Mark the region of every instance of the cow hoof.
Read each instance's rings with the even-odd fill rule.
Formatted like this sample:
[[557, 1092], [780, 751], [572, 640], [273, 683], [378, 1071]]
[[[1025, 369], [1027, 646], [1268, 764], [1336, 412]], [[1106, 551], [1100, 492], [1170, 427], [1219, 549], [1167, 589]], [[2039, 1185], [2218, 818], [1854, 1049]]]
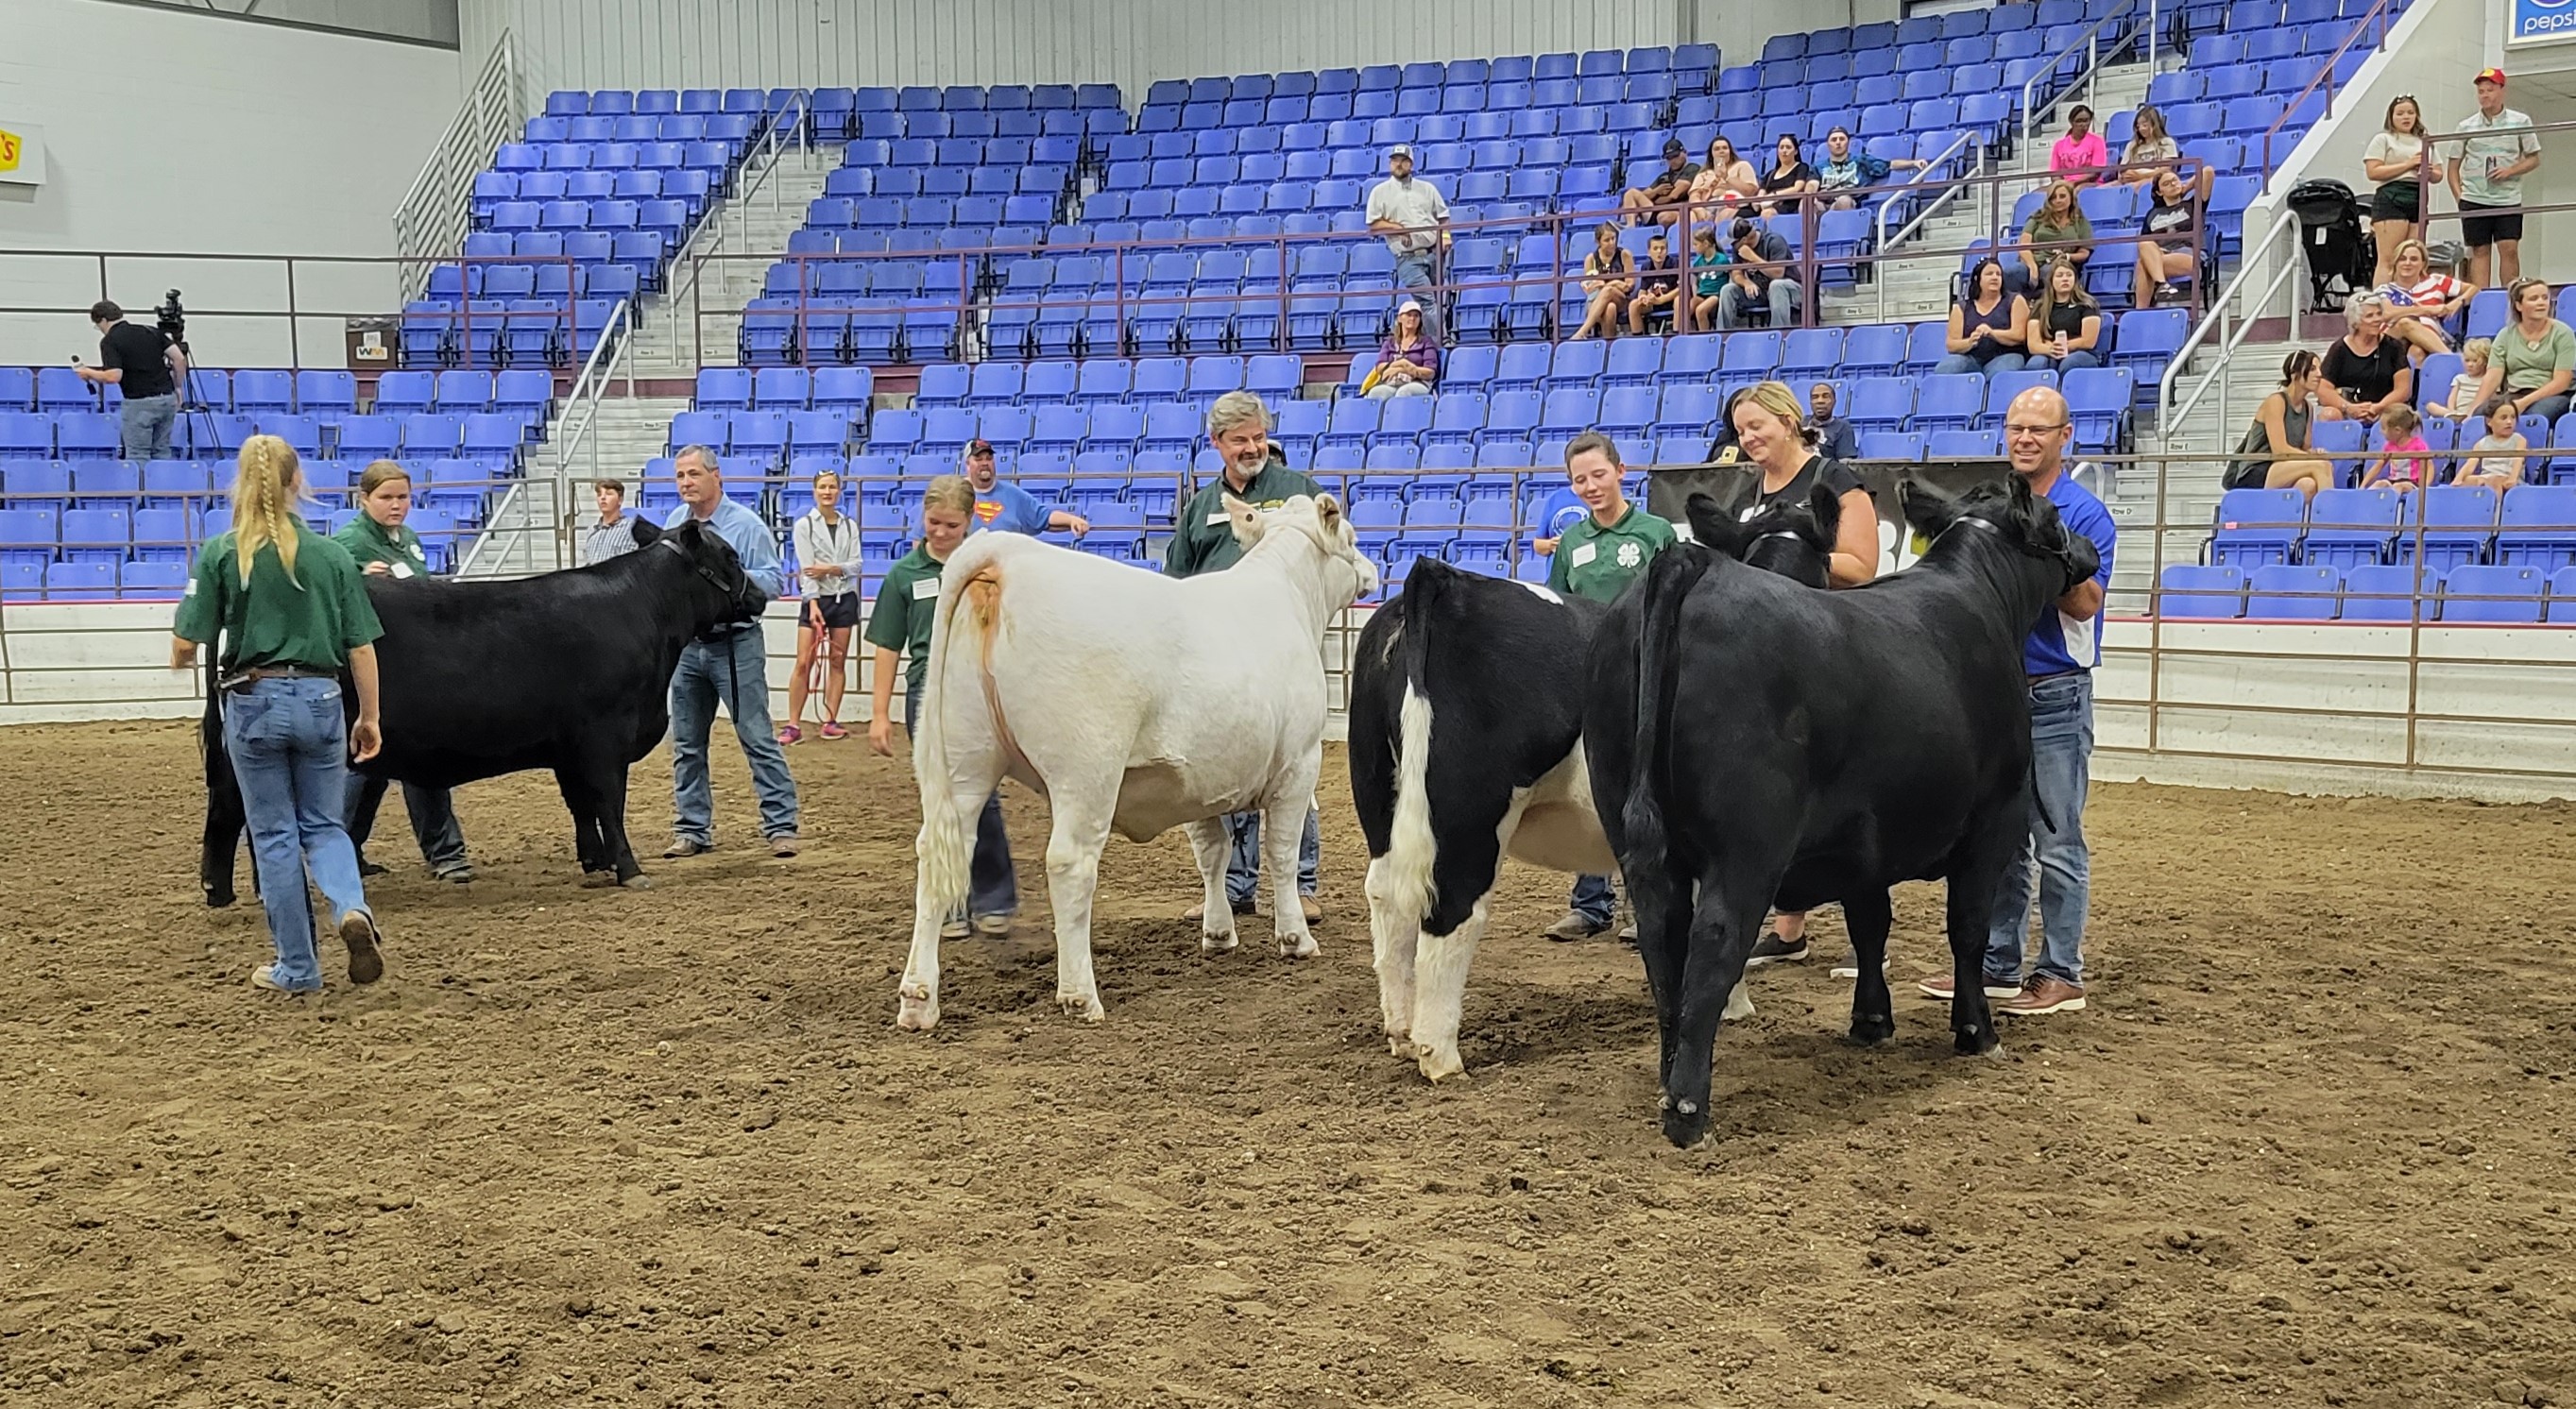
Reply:
[[1417, 1054], [1408, 1031], [1389, 1031], [1386, 1035], [1390, 1055], [1398, 1057], [1411, 1058]]
[[216, 890], [211, 888], [205, 891], [205, 905], [210, 908], [226, 908], [235, 904], [237, 896], [231, 889]]
[[1064, 1015], [1095, 1023], [1103, 1020], [1104, 1010], [1097, 998], [1081, 994], [1059, 993], [1057, 1000]]
[[1726, 1008], [1722, 1011], [1721, 1020], [1726, 1023], [1739, 1023], [1755, 1015], [1757, 1009], [1740, 985], [1731, 994]]
[[1463, 1068], [1463, 1062], [1454, 1048], [1437, 1049], [1427, 1044], [1418, 1044], [1415, 1049], [1419, 1069], [1424, 1078], [1436, 1085], [1445, 1082], [1456, 1081], [1463, 1082], [1469, 1079]]
[[918, 984], [906, 982], [899, 991], [898, 1027], [905, 1030], [928, 1031], [937, 1024], [940, 1015], [937, 999]]
[[640, 874], [627, 878], [618, 884], [624, 888], [631, 890], [650, 890], [656, 887], [651, 877]]
[[592, 871], [583, 873], [580, 882], [581, 887], [591, 889], [610, 888], [619, 884], [614, 872]]
[[1201, 942], [1203, 952], [1212, 954], [1230, 951], [1236, 948], [1239, 942], [1235, 933], [1230, 930], [1223, 933], [1203, 932]]
[[1850, 1029], [1850, 1038], [1855, 1044], [1865, 1047], [1874, 1047], [1884, 1044], [1894, 1036], [1895, 1026], [1892, 1016], [1876, 1016], [1855, 1022]]
[[1956, 1029], [1954, 1035], [1954, 1050], [1961, 1055], [1983, 1055], [1999, 1051], [2000, 1045], [1999, 1034], [1992, 1026], [1969, 1026]]
[[1311, 934], [1283, 935], [1277, 936], [1278, 951], [1282, 958], [1299, 959], [1316, 957], [1319, 947]]
[[1688, 1149], [1698, 1144], [1707, 1137], [1708, 1114], [1690, 1101], [1680, 1101], [1663, 1112], [1662, 1126], [1667, 1139], [1675, 1148]]

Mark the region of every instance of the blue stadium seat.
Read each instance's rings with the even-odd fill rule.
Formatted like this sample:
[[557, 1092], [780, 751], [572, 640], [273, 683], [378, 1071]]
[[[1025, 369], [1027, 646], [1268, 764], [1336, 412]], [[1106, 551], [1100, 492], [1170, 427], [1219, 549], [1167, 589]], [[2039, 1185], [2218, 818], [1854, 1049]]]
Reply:
[[2443, 580], [2436, 614], [2440, 620], [2453, 623], [2536, 624], [2542, 620], [2542, 596], [2548, 578], [2540, 568], [2527, 565], [2489, 565], [2467, 564], [2452, 568]]
[[2161, 570], [2157, 612], [2168, 618], [2205, 619], [2234, 619], [2245, 615], [2245, 574], [2241, 568], [2231, 565], [2168, 564]]
[[2297, 489], [2238, 489], [2227, 491], [2221, 498], [2210, 549], [2214, 562], [2242, 567], [2292, 562], [2305, 524], [2305, 505]]

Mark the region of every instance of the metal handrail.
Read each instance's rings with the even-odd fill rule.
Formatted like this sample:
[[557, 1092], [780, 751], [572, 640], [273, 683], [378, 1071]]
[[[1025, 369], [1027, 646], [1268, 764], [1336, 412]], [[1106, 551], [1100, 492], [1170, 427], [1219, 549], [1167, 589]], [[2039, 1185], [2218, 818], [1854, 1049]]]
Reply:
[[[2213, 298], [2210, 315], [2195, 326], [2175, 353], [2157, 390], [2158, 424], [2170, 443], [2171, 430], [2198, 405], [2214, 379], [2219, 389], [2220, 442], [2226, 440], [2224, 427], [2230, 423], [2227, 374], [2235, 354], [2249, 337], [2261, 314], [2285, 280], [2304, 268], [2295, 240], [2254, 300], [2249, 311], [2234, 318], [2236, 330], [2222, 345], [2219, 360], [2202, 374], [2185, 401], [2174, 403], [2175, 390], [2194, 351], [2221, 330], [2259, 264], [2253, 256], [2259, 251], [2268, 253], [2284, 232], [2300, 228], [2295, 213], [2284, 207], [2259, 242], [2247, 242], [2237, 273]], [[2289, 337], [2298, 339], [2302, 302], [2294, 295], [2290, 300]]]
[[[746, 184], [724, 202], [724, 209], [744, 208], [768, 182], [787, 146], [786, 133], [790, 133], [800, 154], [811, 150], [806, 134], [811, 118], [812, 89], [792, 89], [787, 104], [771, 117], [759, 143], [747, 154], [740, 170], [749, 174]], [[683, 303], [690, 309], [691, 361], [703, 361], [703, 348], [699, 346], [697, 306], [706, 259], [723, 254], [727, 233], [722, 218], [723, 210], [712, 210], [700, 228], [714, 232], [707, 249], [691, 251], [686, 288], [676, 284], [667, 291], [666, 303], [671, 312], [673, 337], [677, 339]], [[777, 190], [771, 190], [771, 210], [774, 215], [780, 208]]]
[[[2130, 1], [2100, 18], [2058, 52], [2049, 56], [2022, 86], [2020, 111], [2022, 115], [2021, 137], [2026, 141], [2038, 134], [2038, 109], [2035, 105], [2036, 89], [2043, 79], [2053, 80], [2059, 66], [2082, 47], [2089, 54], [2085, 67], [2069, 79], [2063, 88], [2054, 90], [2056, 98], [2072, 91], [2078, 82], [2088, 84], [2087, 104], [2098, 94], [2098, 73], [2106, 59], [2098, 40], [2104, 27], [2137, 11], [2136, 0]], [[2132, 35], [2123, 34], [2109, 51], [2114, 56], [2125, 48]]]
[[[409, 259], [428, 259], [459, 244], [470, 225], [468, 197], [474, 177], [490, 165], [499, 148], [518, 129], [521, 119], [512, 32], [504, 29], [461, 103], [457, 113], [393, 214], [397, 253]], [[402, 291], [405, 302], [418, 297], [422, 286], [407, 280]]]
[[[602, 398], [620, 363], [628, 363], [625, 389], [630, 400], [634, 394], [632, 367], [628, 360], [634, 341], [634, 301], [621, 299], [567, 395], [558, 435], [550, 440], [555, 452], [555, 478], [569, 479], [574, 451], [590, 436]], [[598, 446], [592, 440], [590, 463], [594, 478], [598, 470]]]
[[[1882, 260], [1892, 244], [1912, 238], [1944, 206], [1986, 175], [1987, 152], [1981, 145], [1976, 152], [1973, 166], [1966, 174], [1949, 182], [1891, 237], [1886, 229], [1887, 213], [1896, 205], [1893, 200], [1882, 202], [1876, 212], [1877, 239], [1872, 248]], [[1927, 165], [1937, 169], [1976, 134], [1965, 130]], [[1877, 312], [1882, 322], [1885, 318], [1888, 286], [1886, 279], [1875, 279]]]
[[[2363, 35], [2376, 27], [2373, 49], [2385, 49], [2387, 38], [2390, 0], [2375, 0], [2372, 10], [2353, 26], [2345, 39], [2326, 60], [2309, 82], [2283, 105], [2280, 113], [2264, 133], [2262, 173], [2264, 189], [2268, 190], [2277, 169], [2273, 160], [2274, 140], [2312, 92], [2324, 83], [2325, 103], [2315, 122], [2321, 123], [2332, 116], [2336, 88], [2335, 71], [2337, 65]], [[2285, 159], [2297, 144], [2293, 140], [2281, 154]]]

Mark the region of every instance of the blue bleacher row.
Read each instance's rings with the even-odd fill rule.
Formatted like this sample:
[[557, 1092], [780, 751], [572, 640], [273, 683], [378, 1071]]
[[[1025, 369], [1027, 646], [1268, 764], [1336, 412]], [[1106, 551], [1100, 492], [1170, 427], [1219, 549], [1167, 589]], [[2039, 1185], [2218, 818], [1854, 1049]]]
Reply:
[[2212, 565], [2253, 568], [2271, 565], [2351, 567], [2411, 564], [2419, 560], [2433, 571], [2474, 564], [2537, 568], [2545, 573], [2576, 565], [2576, 485], [2524, 485], [2499, 494], [2483, 486], [2444, 485], [2405, 495], [2386, 488], [2321, 490], [2305, 505], [2298, 490], [2230, 490], [2222, 498], [2207, 552]]
[[[542, 438], [553, 399], [553, 378], [544, 371], [387, 372], [378, 380], [368, 415], [358, 413], [356, 377], [347, 371], [235, 370], [192, 368], [190, 408], [172, 423], [172, 446], [186, 453], [217, 457], [237, 452], [242, 440], [252, 433], [279, 434], [303, 453], [357, 457], [403, 453], [433, 457], [463, 455], [517, 456], [523, 445]], [[0, 368], [0, 453], [0, 459], [112, 457], [122, 449], [117, 421], [87, 383], [68, 386], [70, 368]], [[29, 404], [49, 409], [19, 411]]]
[[2576, 566], [2549, 573], [2536, 566], [2463, 564], [2445, 570], [2429, 565], [2265, 565], [2248, 571], [2238, 566], [2175, 564], [2163, 569], [2157, 610], [2168, 619], [2318, 620], [2576, 625]]

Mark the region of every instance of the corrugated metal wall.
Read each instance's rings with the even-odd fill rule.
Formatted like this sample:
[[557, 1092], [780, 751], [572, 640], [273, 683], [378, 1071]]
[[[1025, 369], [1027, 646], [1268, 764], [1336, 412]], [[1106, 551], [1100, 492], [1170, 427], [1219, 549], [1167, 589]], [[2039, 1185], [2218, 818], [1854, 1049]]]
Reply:
[[[503, 28], [514, 32], [525, 91], [533, 105], [550, 89], [649, 86], [777, 86], [1116, 81], [1134, 103], [1152, 79], [1671, 43], [1698, 37], [1698, 0], [1311, 0], [684, 0], [460, 0], [463, 61], [478, 67]], [[1787, 0], [1726, 0], [1726, 7], [1773, 9], [1794, 22], [1802, 10]]]

